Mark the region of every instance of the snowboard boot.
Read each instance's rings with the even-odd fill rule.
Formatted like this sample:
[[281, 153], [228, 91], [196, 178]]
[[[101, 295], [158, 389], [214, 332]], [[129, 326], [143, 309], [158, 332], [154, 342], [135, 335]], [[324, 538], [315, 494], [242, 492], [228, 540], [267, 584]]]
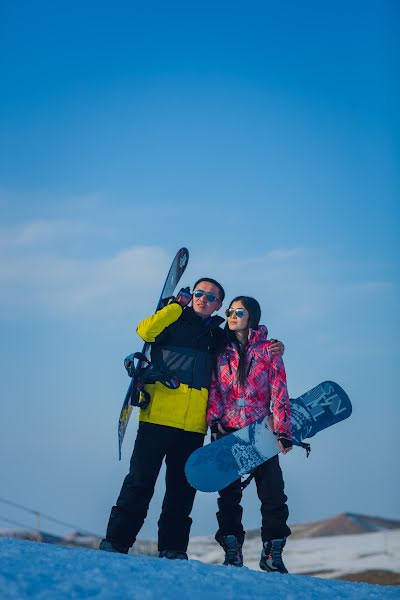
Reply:
[[230, 565], [238, 567], [243, 567], [243, 559], [241, 545], [238, 540], [236, 536], [232, 535], [228, 535], [222, 537], [222, 546], [225, 551], [225, 559], [223, 563], [225, 565]]
[[108, 540], [107, 539], [103, 539], [100, 544], [99, 546], [99, 550], [115, 553], [120, 553], [127, 554], [129, 550], [129, 547], [124, 547], [114, 543], [112, 543]]
[[262, 551], [259, 565], [261, 569], [270, 572], [288, 573], [282, 559], [282, 552], [286, 542], [286, 538], [281, 538], [263, 542], [263, 547]]
[[159, 552], [159, 558], [166, 558], [172, 560], [177, 560], [175, 559], [182, 560], [188, 560], [187, 552], [168, 550], [163, 550]]

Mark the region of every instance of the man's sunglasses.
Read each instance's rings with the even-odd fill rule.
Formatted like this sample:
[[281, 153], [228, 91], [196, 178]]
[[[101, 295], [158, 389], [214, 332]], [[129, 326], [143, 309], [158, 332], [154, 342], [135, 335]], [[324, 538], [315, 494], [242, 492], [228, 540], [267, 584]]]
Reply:
[[231, 317], [234, 313], [240, 319], [242, 319], [243, 318], [245, 314], [245, 310], [241, 308], [234, 309], [230, 308], [226, 310], [225, 313], [227, 317]]
[[211, 303], [212, 303], [219, 299], [212, 293], [210, 292], [204, 292], [206, 291], [200, 289], [196, 289], [193, 294], [194, 297], [196, 298], [200, 298], [204, 295], [206, 296], [206, 300]]

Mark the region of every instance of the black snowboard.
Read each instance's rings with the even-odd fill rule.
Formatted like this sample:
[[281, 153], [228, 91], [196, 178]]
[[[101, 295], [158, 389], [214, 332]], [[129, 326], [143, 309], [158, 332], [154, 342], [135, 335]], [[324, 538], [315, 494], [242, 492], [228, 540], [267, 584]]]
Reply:
[[[164, 299], [172, 296], [177, 285], [187, 266], [189, 258], [189, 253], [187, 248], [181, 248], [176, 254], [169, 271], [162, 289], [159, 300], [156, 307], [155, 312], [162, 307]], [[125, 433], [133, 407], [132, 401], [135, 395], [138, 374], [143, 366], [139, 361], [134, 372], [122, 406], [118, 424], [119, 460], [121, 460], [121, 449]], [[145, 343], [142, 350], [142, 354], [148, 355], [150, 347], [150, 343]]]

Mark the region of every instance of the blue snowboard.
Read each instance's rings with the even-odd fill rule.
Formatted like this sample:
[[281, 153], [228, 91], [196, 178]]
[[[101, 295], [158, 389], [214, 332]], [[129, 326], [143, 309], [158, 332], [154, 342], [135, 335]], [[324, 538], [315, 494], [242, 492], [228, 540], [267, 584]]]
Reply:
[[[192, 453], [187, 462], [185, 468], [186, 477], [192, 487], [205, 492], [214, 492], [222, 489], [242, 476], [249, 473], [258, 466], [278, 453], [277, 437], [263, 418], [243, 428], [201, 448]], [[293, 443], [301, 446], [302, 440], [312, 437], [317, 433], [349, 417], [352, 411], [350, 399], [343, 389], [336, 383], [329, 381], [325, 381], [296, 399], [290, 399]]]

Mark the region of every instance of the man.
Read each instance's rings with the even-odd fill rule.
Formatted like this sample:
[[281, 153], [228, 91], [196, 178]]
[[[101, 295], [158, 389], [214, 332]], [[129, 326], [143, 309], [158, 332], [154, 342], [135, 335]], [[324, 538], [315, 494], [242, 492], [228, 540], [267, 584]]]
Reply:
[[[205, 277], [198, 280], [193, 287], [192, 307], [185, 306], [186, 302], [182, 294], [151, 316], [138, 323], [137, 332], [144, 341], [152, 343], [151, 359], [156, 368], [166, 370], [180, 381], [180, 387], [171, 390], [159, 382], [147, 385], [145, 389], [150, 395], [150, 403], [146, 409], [140, 411], [138, 432], [130, 464], [130, 470], [124, 481], [116, 504], [111, 510], [106, 537], [100, 544], [100, 550], [127, 553], [134, 542], [144, 522], [163, 460], [166, 462], [166, 490], [158, 523], [158, 548], [160, 558], [177, 559], [187, 559], [187, 549], [192, 520], [190, 516], [196, 491], [187, 482], [184, 471], [185, 463], [192, 452], [202, 446], [207, 429], [206, 414], [208, 395], [214, 357], [224, 343], [224, 335], [220, 326], [224, 319], [212, 314], [221, 307], [225, 294], [223, 287], [214, 279]], [[282, 348], [279, 342], [274, 349], [281, 354]]]

